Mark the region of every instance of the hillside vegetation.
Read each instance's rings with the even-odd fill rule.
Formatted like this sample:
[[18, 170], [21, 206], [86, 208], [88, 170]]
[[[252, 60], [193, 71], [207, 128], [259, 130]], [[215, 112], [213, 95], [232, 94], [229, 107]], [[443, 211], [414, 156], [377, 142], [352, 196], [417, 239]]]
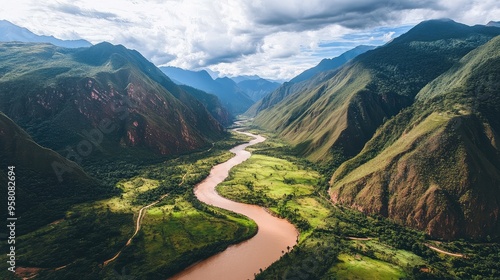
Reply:
[[486, 44], [469, 53], [449, 70], [423, 88], [417, 95], [415, 104], [393, 118], [381, 127], [359, 155], [340, 166], [331, 179], [332, 187], [330, 191], [333, 201], [351, 206], [368, 213], [378, 213], [391, 218], [403, 224], [424, 230], [432, 236], [447, 239], [466, 237], [484, 240], [487, 236], [498, 237], [500, 230], [498, 212], [500, 208], [500, 151], [498, 146], [500, 126], [500, 97], [498, 91], [500, 87], [500, 36], [498, 36]]
[[319, 64], [312, 68], [306, 70], [289, 81], [283, 84], [250, 107], [244, 115], [253, 116], [264, 110], [269, 109], [283, 100], [288, 96], [300, 92], [304, 92], [312, 90], [319, 83], [324, 81], [332, 76], [336, 70], [357, 56], [365, 52], [374, 48], [373, 46], [360, 46], [348, 51], [337, 57], [330, 59], [323, 59]]
[[47, 44], [19, 43], [1, 43], [0, 48], [0, 58], [2, 62], [0, 84], [0, 109], [33, 137], [40, 144], [60, 152], [64, 156], [71, 154], [71, 150], [78, 152], [80, 158], [120, 156], [135, 151], [135, 156], [169, 155], [182, 153], [202, 148], [223, 136], [224, 130], [220, 123], [215, 120], [200, 101], [176, 85], [157, 68], [136, 51], [129, 50], [122, 46], [115, 46], [108, 43], [102, 43], [88, 48], [66, 49]]
[[[3, 186], [7, 186], [7, 166], [14, 166], [14, 183], [16, 198], [14, 209], [15, 217], [20, 217], [16, 233], [20, 235], [38, 228], [41, 226], [64, 217], [65, 213], [73, 204], [109, 196], [118, 193], [118, 190], [92, 178], [73, 162], [68, 160], [52, 150], [40, 146], [24, 131], [0, 111], [0, 163], [2, 167], [0, 181]], [[7, 201], [7, 191], [1, 193], [2, 201]], [[7, 212], [3, 211], [3, 217], [6, 218]], [[5, 233], [4, 228], [1, 233]], [[58, 177], [63, 174], [63, 177]]]

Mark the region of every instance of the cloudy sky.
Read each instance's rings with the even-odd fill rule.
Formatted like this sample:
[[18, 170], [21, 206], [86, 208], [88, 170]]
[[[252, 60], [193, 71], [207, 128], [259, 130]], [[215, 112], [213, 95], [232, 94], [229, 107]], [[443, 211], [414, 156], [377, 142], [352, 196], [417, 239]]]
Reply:
[[484, 24], [491, 20], [500, 20], [500, 0], [421, 0], [417, 1], [401, 0], [380, 1], [376, 0], [255, 0], [251, 1], [237, 0], [216, 1], [204, 0], [136, 0], [132, 1], [120, 0], [97, 1], [93, 0], [63, 0], [55, 1], [33, 0], [3, 0], [0, 9], [0, 19], [4, 19], [42, 35], [51, 35], [63, 39], [85, 39], [93, 43], [107, 41], [137, 50], [157, 65], [171, 65], [193, 70], [208, 69], [224, 75], [259, 75], [266, 78], [279, 79], [289, 79], [304, 70], [317, 64], [321, 59], [334, 57], [359, 44], [380, 45], [403, 33], [422, 20], [437, 18], [449, 18], [469, 25]]

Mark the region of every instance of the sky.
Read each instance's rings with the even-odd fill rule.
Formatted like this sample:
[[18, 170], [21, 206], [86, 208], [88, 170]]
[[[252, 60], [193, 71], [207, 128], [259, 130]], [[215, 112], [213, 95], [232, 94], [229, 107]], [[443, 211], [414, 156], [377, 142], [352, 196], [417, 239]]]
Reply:
[[104, 1], [86, 0], [61, 0], [55, 1], [33, 0], [3, 0], [0, 9], [0, 18], [26, 28], [39, 35], [52, 35], [61, 39], [85, 39], [95, 44], [104, 41], [123, 45], [128, 48], [137, 50], [158, 66], [174, 66], [192, 70], [206, 69], [221, 76], [256, 75], [269, 79], [286, 80], [315, 65], [323, 58], [332, 58], [358, 45], [381, 45], [402, 34], [421, 21], [430, 19], [447, 18], [470, 25], [485, 24], [491, 20], [500, 21], [500, 1], [496, 0], [422, 0], [418, 1], [398, 0], [381, 1], [377, 0], [255, 0], [251, 1], [237, 0], [216, 1], [204, 0], [108, 0]]

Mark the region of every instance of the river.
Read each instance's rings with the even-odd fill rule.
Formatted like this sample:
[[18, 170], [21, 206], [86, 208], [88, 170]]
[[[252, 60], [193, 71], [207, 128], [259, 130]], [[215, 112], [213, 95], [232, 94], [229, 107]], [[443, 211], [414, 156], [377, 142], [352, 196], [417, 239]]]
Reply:
[[197, 198], [204, 203], [232, 211], [246, 216], [255, 221], [258, 226], [258, 231], [256, 235], [248, 240], [235, 245], [230, 246], [224, 251], [193, 265], [171, 278], [171, 280], [237, 280], [254, 279], [254, 274], [258, 273], [260, 269], [265, 269], [283, 255], [282, 251], [287, 251], [287, 247], [291, 248], [295, 245], [298, 234], [297, 229], [287, 221], [273, 216], [263, 208], [259, 206], [235, 202], [221, 196], [215, 191], [216, 186], [227, 178], [231, 168], [249, 159], [252, 154], [244, 149], [250, 146], [265, 141], [264, 137], [246, 132], [235, 131], [255, 138], [249, 142], [237, 146], [229, 150], [236, 155], [227, 161], [213, 167], [208, 177], [196, 186], [194, 191]]

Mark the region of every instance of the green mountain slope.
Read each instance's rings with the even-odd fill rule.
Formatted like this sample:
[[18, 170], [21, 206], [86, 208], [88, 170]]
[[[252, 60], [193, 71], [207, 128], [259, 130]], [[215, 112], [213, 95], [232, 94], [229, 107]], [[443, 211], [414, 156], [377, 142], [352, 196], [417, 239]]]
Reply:
[[201, 102], [175, 84], [150, 62], [137, 52], [120, 46], [103, 43], [87, 48], [67, 49], [45, 44], [15, 43], [2, 43], [0, 47], [0, 58], [2, 62], [0, 81], [0, 109], [22, 127], [40, 144], [60, 152], [64, 157], [75, 150], [81, 158], [99, 155], [112, 156], [127, 156], [134, 150], [136, 155], [167, 155], [183, 153], [206, 146], [223, 135], [223, 128], [209, 113]]
[[500, 223], [498, 214], [500, 209], [500, 149], [498, 145], [500, 132], [500, 35], [486, 44], [469, 53], [446, 72], [423, 88], [416, 97], [416, 102], [382, 126], [359, 154], [339, 167], [332, 177], [330, 193], [333, 201], [351, 206], [364, 212], [381, 214], [409, 226], [424, 230], [433, 237], [451, 239], [463, 237], [481, 239], [500, 236]]
[[[17, 228], [17, 234], [20, 235], [56, 220], [63, 218], [68, 208], [74, 204], [94, 199], [101, 198], [116, 192], [113, 188], [105, 187], [90, 177], [75, 163], [64, 158], [56, 152], [40, 146], [32, 140], [30, 136], [5, 115], [0, 112], [0, 164], [2, 168], [0, 176], [0, 182], [6, 190], [8, 170], [6, 166], [14, 166], [15, 178], [15, 215], [18, 219]], [[1, 193], [2, 201], [7, 201], [7, 191]]]
[[315, 88], [319, 84], [330, 78], [335, 72], [339, 68], [357, 56], [365, 52], [374, 48], [374, 46], [360, 46], [348, 51], [337, 57], [330, 59], [323, 59], [318, 65], [303, 72], [289, 81], [284, 83], [275, 90], [264, 97], [249, 108], [245, 114], [250, 116], [254, 116], [258, 113], [272, 107], [283, 100], [288, 96], [296, 93], [309, 91]]
[[289, 81], [292, 83], [297, 83], [302, 81], [307, 80], [318, 74], [322, 72], [336, 69], [342, 66], [351, 60], [359, 55], [375, 48], [375, 46], [360, 45], [344, 53], [337, 57], [330, 59], [325, 59], [321, 60], [319, 64], [312, 68], [306, 70]]
[[471, 50], [483, 44], [500, 33], [500, 28], [481, 26], [472, 27], [451, 21], [434, 20], [424, 22], [416, 26], [408, 32], [384, 46], [360, 55], [339, 70], [325, 73], [323, 78], [309, 84], [304, 90], [294, 92], [272, 107], [263, 110], [255, 117], [255, 124], [269, 130], [275, 131], [298, 148], [300, 152], [311, 160], [328, 162], [334, 159], [338, 161], [355, 156], [373, 135], [378, 127], [386, 120], [412, 104], [416, 95], [425, 85], [444, 72]]

